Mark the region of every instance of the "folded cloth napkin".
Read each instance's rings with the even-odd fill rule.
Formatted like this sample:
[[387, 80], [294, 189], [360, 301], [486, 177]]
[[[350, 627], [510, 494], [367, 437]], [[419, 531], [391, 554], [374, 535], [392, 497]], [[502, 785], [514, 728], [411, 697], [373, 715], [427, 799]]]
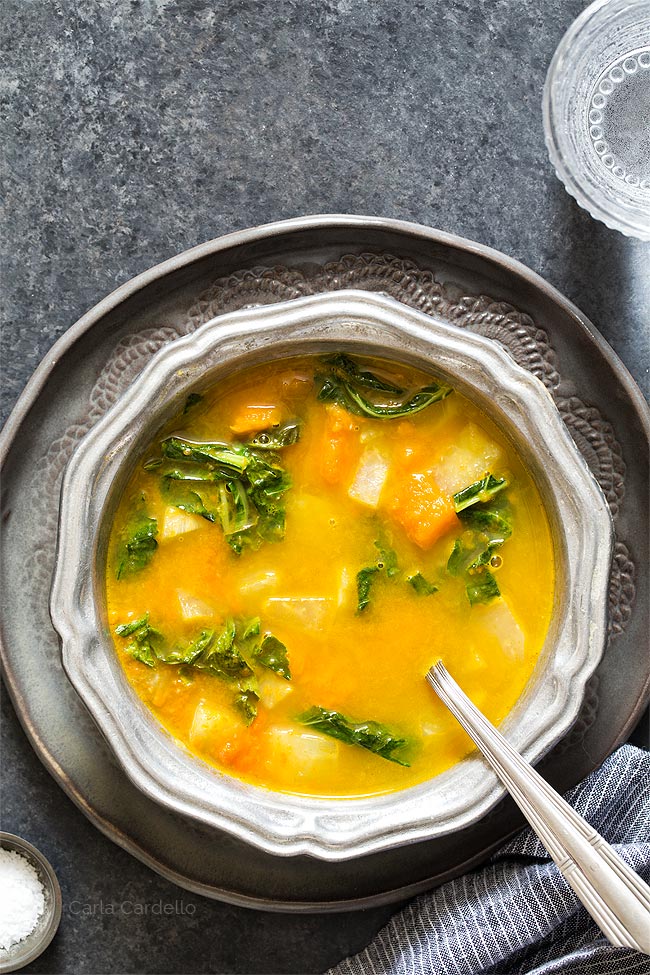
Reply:
[[[450, 882], [412, 901], [389, 922], [364, 951], [332, 968], [331, 975], [515, 975], [545, 975], [559, 972], [580, 975], [619, 973], [626, 975], [650, 975], [650, 957], [631, 950], [611, 946], [587, 913], [532, 830], [526, 829], [506, 844], [481, 869]], [[650, 882], [650, 754], [625, 744], [564, 798], [612, 844], [625, 861], [646, 880]]]

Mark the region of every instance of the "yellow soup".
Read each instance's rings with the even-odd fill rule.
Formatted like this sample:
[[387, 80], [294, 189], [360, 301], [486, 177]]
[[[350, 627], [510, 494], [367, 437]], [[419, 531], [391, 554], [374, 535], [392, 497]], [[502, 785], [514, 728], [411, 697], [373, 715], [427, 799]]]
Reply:
[[531, 675], [549, 624], [553, 593], [553, 555], [548, 523], [538, 491], [509, 442], [474, 404], [430, 376], [399, 364], [338, 354], [278, 361], [251, 368], [201, 395], [190, 395], [183, 413], [165, 428], [141, 460], [122, 497], [111, 533], [106, 578], [109, 621], [117, 652], [136, 694], [177, 740], [201, 758], [234, 775], [275, 790], [321, 796], [366, 796], [400, 790], [440, 773], [469, 753], [472, 744], [423, 680], [428, 667], [439, 657], [484, 713], [496, 724], [510, 711]]

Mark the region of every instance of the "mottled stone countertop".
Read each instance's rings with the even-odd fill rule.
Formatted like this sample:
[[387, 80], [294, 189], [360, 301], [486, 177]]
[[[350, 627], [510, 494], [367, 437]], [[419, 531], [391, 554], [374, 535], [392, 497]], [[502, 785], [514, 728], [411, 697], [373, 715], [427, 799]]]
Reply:
[[[4, 120], [6, 215], [0, 246], [6, 323], [2, 338], [1, 411], [4, 420], [31, 373], [51, 345], [79, 316], [122, 281], [194, 244], [251, 225], [300, 214], [327, 212], [374, 214], [419, 221], [490, 245], [518, 258], [560, 289], [593, 320], [646, 391], [649, 371], [650, 245], [625, 238], [595, 222], [569, 198], [551, 170], [544, 146], [540, 103], [545, 71], [561, 35], [584, 5], [580, 0], [445, 0], [104, 0], [32, 2], [5, 0], [2, 11], [5, 49], [0, 90]], [[57, 869], [66, 903], [59, 934], [44, 956], [24, 971], [53, 973], [318, 972], [364, 946], [393, 910], [389, 908], [320, 917], [259, 913], [187, 895], [101, 836], [50, 779], [27, 742], [5, 693], [2, 716], [2, 828], [26, 837], [43, 849]]]

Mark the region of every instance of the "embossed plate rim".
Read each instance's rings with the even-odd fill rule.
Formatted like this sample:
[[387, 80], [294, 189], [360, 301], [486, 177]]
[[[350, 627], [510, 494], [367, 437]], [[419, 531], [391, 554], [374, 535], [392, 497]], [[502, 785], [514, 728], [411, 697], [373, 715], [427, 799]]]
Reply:
[[[432, 259], [429, 248], [450, 247], [453, 266], [455, 250], [459, 255], [455, 262], [462, 268], [464, 253], [478, 258], [486, 278], [490, 279], [490, 271], [508, 286], [524, 287], [538, 293], [563, 312], [568, 322], [577, 325], [624, 389], [629, 405], [647, 432], [650, 428], [650, 412], [628, 372], [607, 343], [575, 306], [537, 275], [513, 259], [485, 246], [414, 223], [383, 218], [327, 214], [296, 218], [236, 232], [198, 246], [152, 268], [123, 285], [88, 312], [55, 344], [24, 390], [0, 438], [0, 457], [4, 458], [20, 425], [38, 397], [56, 361], [105, 315], [144, 288], [171, 273], [222, 251], [272, 238], [276, 252], [284, 247], [282, 237], [301, 230], [322, 233], [328, 243], [327, 233], [358, 231], [358, 239], [349, 245], [349, 250], [386, 248], [385, 244], [367, 243], [373, 231], [388, 232], [403, 239], [397, 253], [412, 245], [425, 251], [424, 265]], [[235, 903], [280, 910], [339, 910], [395, 901], [458, 874], [486, 857], [496, 844], [486, 838], [480, 851], [430, 878], [360, 899], [339, 897], [335, 900], [281, 902], [207, 886], [200, 880], [194, 880], [169, 867], [90, 805], [67, 778], [65, 770], [60, 768], [31, 723], [19, 689], [12, 680], [9, 666], [7, 673], [8, 688], [24, 727], [41, 760], [74, 801], [103, 832], [163, 875], [189, 889]], [[610, 748], [626, 738], [643, 707], [648, 693], [647, 678], [635, 705]], [[239, 266], [253, 266], [245, 254]], [[8, 662], [4, 648], [0, 648], [3, 658]], [[497, 842], [502, 842], [506, 835], [502, 832]]]
[[438, 230], [416, 222], [372, 216], [336, 214], [315, 214], [278, 221], [226, 234], [190, 248], [147, 269], [116, 288], [79, 318], [51, 347], [26, 384], [0, 433], [0, 468], [4, 461], [17, 426], [35, 400], [56, 361], [97, 321], [142, 289], [172, 272], [226, 249], [273, 236], [287, 235], [301, 229], [330, 228], [373, 228], [391, 230], [429, 239], [433, 243], [446, 245], [475, 254], [503, 267], [525, 280], [564, 308], [588, 334], [618, 374], [630, 397], [635, 403], [639, 415], [645, 418], [647, 433], [650, 438], [650, 409], [631, 374], [615, 351], [578, 307], [542, 277], [522, 263], [498, 250], [463, 237]]

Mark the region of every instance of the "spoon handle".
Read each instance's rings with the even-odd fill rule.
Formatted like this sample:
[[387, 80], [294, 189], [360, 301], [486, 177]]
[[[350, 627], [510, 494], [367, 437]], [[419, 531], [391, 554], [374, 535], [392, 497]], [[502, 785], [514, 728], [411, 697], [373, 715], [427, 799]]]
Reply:
[[518, 753], [474, 705], [439, 661], [427, 674], [427, 681], [470, 736], [508, 790], [569, 884], [612, 944], [650, 954], [650, 888], [617, 854], [601, 835], [582, 818]]

